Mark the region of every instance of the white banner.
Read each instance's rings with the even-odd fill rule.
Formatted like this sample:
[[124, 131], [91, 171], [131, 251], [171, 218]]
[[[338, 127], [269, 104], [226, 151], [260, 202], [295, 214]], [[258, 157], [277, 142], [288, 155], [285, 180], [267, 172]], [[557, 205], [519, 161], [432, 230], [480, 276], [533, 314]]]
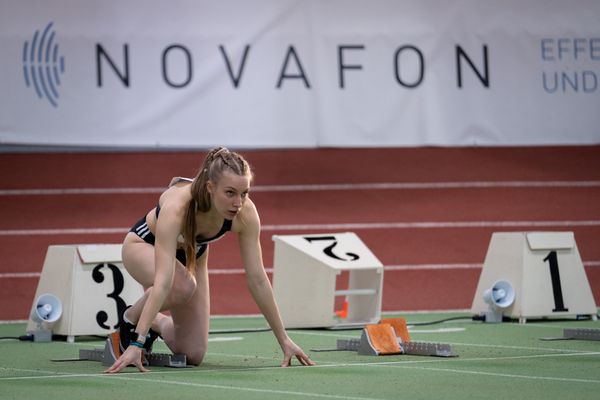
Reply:
[[503, 1], [481, 0], [186, 0], [160, 1], [0, 0], [0, 144], [31, 144], [113, 146], [207, 147], [221, 144], [237, 148], [343, 146], [496, 145], [600, 144], [600, 2], [593, 0], [507, 0]]

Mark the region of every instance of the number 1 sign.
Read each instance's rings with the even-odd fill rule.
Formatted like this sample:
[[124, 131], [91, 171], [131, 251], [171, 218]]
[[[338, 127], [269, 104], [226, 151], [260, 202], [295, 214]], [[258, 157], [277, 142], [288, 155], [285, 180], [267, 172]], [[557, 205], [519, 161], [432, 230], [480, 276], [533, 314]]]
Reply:
[[488, 306], [483, 300], [483, 293], [498, 280], [509, 280], [515, 291], [516, 295], [514, 303], [504, 311], [504, 315], [513, 318], [518, 318], [522, 324], [529, 318], [546, 318], [582, 315], [590, 315], [595, 318], [597, 311], [591, 289], [572, 232], [506, 232], [493, 234], [490, 243], [471, 309], [472, 314], [481, 314], [487, 310]]
[[[60, 299], [63, 309], [62, 317], [57, 321], [52, 330], [54, 334], [67, 336], [69, 341], [73, 342], [76, 335], [105, 335], [117, 329], [118, 320], [127, 306], [137, 300], [143, 293], [143, 289], [125, 270], [121, 261], [121, 245], [107, 245], [65, 245], [49, 246], [34, 300], [42, 293], [51, 293]], [[30, 319], [26, 331], [35, 330], [35, 324]]]
[[[273, 282], [274, 292], [284, 324], [289, 328], [332, 327], [363, 325], [369, 323], [378, 323], [380, 319], [383, 277], [383, 265], [354, 233], [336, 233], [330, 234], [288, 235], [273, 236], [275, 247]], [[343, 296], [347, 302], [347, 315], [343, 317], [336, 316], [334, 310], [335, 298]], [[344, 271], [348, 274], [347, 288], [341, 289], [336, 287], [337, 279]]]

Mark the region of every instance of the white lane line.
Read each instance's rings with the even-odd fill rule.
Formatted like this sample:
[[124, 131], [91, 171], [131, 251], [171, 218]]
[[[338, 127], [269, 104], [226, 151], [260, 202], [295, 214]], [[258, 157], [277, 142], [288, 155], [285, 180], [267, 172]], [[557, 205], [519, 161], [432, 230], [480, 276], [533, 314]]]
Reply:
[[[600, 356], [600, 352], [595, 351], [593, 352], [581, 350], [553, 349], [545, 348], [537, 348], [537, 350], [556, 351], [559, 353], [547, 353], [527, 355], [511, 356], [483, 357], [463, 358], [465, 357], [451, 358], [440, 358], [436, 357], [401, 359], [396, 358], [392, 361], [367, 361], [342, 363], [328, 362], [318, 363], [315, 367], [325, 368], [334, 367], [381, 367], [403, 365], [441, 363], [452, 363], [496, 361], [522, 359], [533, 359], [555, 357]], [[273, 358], [261, 357], [256, 357], [249, 355], [227, 355], [230, 356], [249, 358], [258, 358], [266, 360], [277, 360]], [[261, 369], [279, 369], [279, 366], [266, 366], [257, 368]], [[252, 370], [256, 368], [248, 367], [243, 370]], [[231, 367], [231, 371], [241, 370], [240, 369]]]
[[[484, 265], [481, 263], [453, 263], [448, 264], [416, 264], [394, 265], [390, 265], [384, 266], [384, 270], [388, 272], [393, 271], [421, 270], [444, 270], [467, 269], [481, 269]], [[584, 267], [600, 267], [600, 261], [584, 261], [583, 263]]]
[[42, 275], [41, 274], [40, 272], [21, 272], [23, 273], [15, 272], [11, 272], [7, 273], [0, 273], [0, 279], [16, 279], [14, 278], [25, 279], [38, 278]]
[[43, 236], [48, 235], [80, 235], [89, 234], [93, 235], [104, 234], [124, 234], [129, 231], [130, 228], [56, 228], [54, 229], [4, 229], [0, 230], [0, 236], [35, 236], [39, 235]]
[[[537, 228], [560, 227], [579, 227], [600, 226], [600, 220], [559, 220], [555, 221], [464, 221], [432, 222], [402, 222], [380, 223], [348, 223], [326, 224], [289, 224], [265, 225], [261, 226], [262, 231], [287, 231], [294, 230], [298, 231], [307, 230], [354, 230], [369, 229], [373, 230], [380, 229], [432, 229], [483, 228]], [[0, 236], [68, 235], [99, 234], [124, 234], [130, 230], [126, 227], [117, 227], [113, 228], [65, 228], [43, 229], [0, 229]]]
[[414, 329], [410, 327], [408, 329], [410, 333], [420, 334], [423, 333], [450, 333], [461, 332], [466, 331], [466, 328], [462, 327], [447, 328], [427, 329]]
[[566, 221], [459, 221], [437, 222], [402, 222], [380, 223], [348, 223], [326, 224], [299, 224], [277, 225], [263, 225], [261, 230], [268, 231], [309, 230], [343, 230], [350, 229], [354, 230], [361, 229], [426, 229], [449, 228], [506, 228], [529, 227], [563, 227], [586, 226], [600, 226], [600, 220], [568, 220]]
[[[477, 371], [453, 368], [433, 367], [421, 366], [427, 363], [453, 364], [476, 361], [478, 362], [523, 359], [535, 359], [553, 357], [562, 357], [599, 356], [600, 352], [572, 352], [564, 354], [545, 354], [484, 358], [456, 358], [450, 359], [432, 358], [421, 360], [411, 360], [351, 363], [322, 363], [310, 368], [355, 368], [388, 367], [414, 369], [463, 374], [474, 374], [503, 377], [518, 379], [541, 380], [563, 382], [592, 383], [600, 384], [600, 380], [594, 379], [512, 374]], [[200, 387], [227, 388], [234, 390], [259, 391], [269, 393], [267, 389], [258, 389], [242, 387], [222, 387], [218, 385], [195, 384], [177, 381], [147, 379], [121, 375], [93, 374], [64, 374], [47, 371], [34, 371], [38, 373], [45, 373], [53, 375], [37, 376], [7, 377], [0, 377], [0, 381], [9, 380], [30, 380], [85, 377], [90, 378], [96, 377], [113, 379], [136, 380], [178, 385], [183, 384]], [[282, 370], [277, 366], [267, 366], [265, 367], [231, 368], [221, 369], [193, 369], [178, 371], [161, 371], [160, 375], [187, 373], [228, 372], [243, 372], [263, 370]], [[345, 397], [315, 393], [277, 391], [272, 393], [297, 395], [313, 397], [357, 399], [361, 400], [366, 398], [359, 398]], [[22, 370], [15, 368], [8, 368], [0, 367], [1, 370], [33, 372], [29, 370]], [[228, 355], [236, 357], [253, 358], [249, 355]]]
[[355, 400], [378, 400], [377, 398], [327, 394], [311, 392], [294, 391], [270, 389], [263, 389], [240, 386], [210, 384], [176, 381], [161, 379], [139, 378], [137, 377], [133, 378], [121, 376], [114, 376], [110, 378], [125, 380], [132, 382], [139, 381], [170, 385], [195, 387], [224, 390], [235, 391], [261, 393], [282, 395], [289, 396], [296, 396], [308, 398], [342, 399]]
[[[554, 351], [559, 353], [578, 354], [595, 354], [593, 355], [600, 354], [597, 352], [591, 353], [586, 350], [578, 350], [563, 348], [516, 346], [503, 345], [464, 343], [456, 342], [444, 342], [454, 346], [492, 348], [512, 350], [541, 351]], [[360, 333], [350, 334], [344, 334], [340, 331], [320, 332], [316, 332], [301, 330], [296, 330], [292, 329], [289, 331], [296, 335], [321, 336], [326, 337], [337, 338], [360, 339]], [[460, 358], [460, 360], [476, 360], [491, 359], [489, 358], [472, 358], [468, 359]], [[410, 331], [416, 333], [424, 333], [422, 332]], [[497, 359], [502, 359], [507, 357], [501, 357]], [[529, 357], [527, 356], [517, 356], [520, 357]]]
[[[456, 182], [392, 182], [337, 184], [307, 184], [285, 185], [257, 185], [252, 187], [252, 192], [279, 192], [302, 191], [329, 191], [352, 190], [407, 190], [432, 189], [511, 188], [567, 188], [600, 187], [600, 181], [590, 180], [582, 181], [478, 181]], [[110, 187], [106, 188], [51, 188], [15, 189], [0, 189], [0, 196], [21, 196], [54, 195], [123, 194], [150, 194], [161, 193], [167, 187]]]
[[377, 189], [386, 190], [419, 189], [454, 189], [477, 188], [521, 188], [540, 187], [544, 188], [551, 187], [565, 187], [569, 188], [586, 187], [600, 187], [600, 181], [469, 181], [465, 182], [394, 182], [372, 183], [338, 184], [315, 184], [293, 185], [280, 185], [258, 186], [253, 187], [252, 191], [264, 191], [268, 192], [281, 191], [316, 191], [339, 190], [368, 190]]
[[[144, 378], [145, 375], [140, 374], [134, 377], [130, 374], [123, 374], [119, 375], [113, 374], [53, 374], [55, 375], [18, 377], [0, 377], [0, 381], [52, 379], [85, 378], [97, 378], [123, 380], [130, 382], [144, 382], [161, 384], [166, 385], [183, 386], [243, 392], [249, 392], [301, 397], [306, 398], [342, 399], [355, 400], [381, 400], [377, 398], [327, 394], [322, 393], [268, 389], [253, 388], [245, 386], [222, 385], [188, 382], [176, 381], [164, 379], [148, 378]], [[269, 369], [275, 369], [284, 370], [282, 367], [269, 367]], [[241, 369], [247, 371], [255, 371], [256, 367], [249, 369]], [[0, 369], [19, 371], [19, 369], [5, 368]], [[235, 371], [240, 371], [240, 369], [232, 369]], [[214, 372], [219, 370], [211, 370]], [[160, 373], [165, 375], [165, 372]]]
[[229, 337], [210, 337], [208, 338], [208, 342], [223, 342], [238, 341], [242, 341], [243, 339], [243, 337], [233, 336]]
[[384, 266], [384, 271], [396, 271], [419, 270], [436, 270], [459, 269], [481, 269], [484, 265], [480, 263], [457, 263], [455, 264], [414, 264], [394, 265]]
[[153, 187], [124, 187], [122, 188], [66, 188], [46, 189], [42, 188], [24, 189], [8, 189], [0, 190], [0, 196], [28, 196], [51, 195], [86, 195], [109, 194], [143, 194], [160, 193], [165, 190], [165, 188]]
[[396, 367], [403, 368], [425, 370], [439, 372], [443, 372], [472, 375], [481, 375], [516, 379], [539, 380], [561, 382], [584, 383], [600, 384], [600, 380], [590, 379], [545, 376], [529, 375], [524, 375], [501, 373], [486, 372], [480, 371], [445, 368], [410, 366], [399, 365]]
[[[564, 348], [539, 347], [527, 346], [500, 345], [488, 344], [461, 343], [461, 342], [445, 342], [452, 345], [471, 347], [493, 348], [500, 349], [518, 350], [537, 351], [555, 351], [561, 353], [574, 354], [583, 354], [585, 355], [589, 353], [587, 350], [579, 350]], [[600, 354], [600, 353], [595, 352], [595, 354]]]
[[[389, 272], [413, 270], [445, 270], [468, 269], [481, 269], [484, 264], [476, 263], [459, 263], [455, 264], [418, 264], [392, 265], [384, 266], [384, 271]], [[41, 272], [8, 272], [4, 273], [0, 273], [0, 279], [14, 279], [18, 278], [23, 279], [29, 279], [38, 278], [41, 276]], [[231, 268], [213, 269], [209, 268], [209, 275], [241, 275], [245, 273], [244, 268]], [[600, 267], [600, 261], [584, 261], [583, 263], [584, 267]], [[273, 268], [265, 268], [266, 273], [273, 273]]]
[[97, 376], [102, 376], [106, 374], [87, 374], [83, 373], [81, 374], [77, 374], [63, 373], [55, 371], [33, 370], [14, 368], [4, 367], [0, 367], [0, 371], [27, 372], [31, 372], [41, 374], [47, 374], [45, 375], [21, 376], [4, 377], [0, 377], [0, 381], [31, 380], [51, 379], [64, 378], [92, 377]]

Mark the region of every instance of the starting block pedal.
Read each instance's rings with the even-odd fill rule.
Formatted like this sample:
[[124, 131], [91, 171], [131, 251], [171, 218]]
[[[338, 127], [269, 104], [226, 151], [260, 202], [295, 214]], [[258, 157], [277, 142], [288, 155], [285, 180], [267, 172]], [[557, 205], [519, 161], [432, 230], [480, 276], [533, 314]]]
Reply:
[[393, 327], [389, 324], [379, 323], [381, 324], [372, 324], [366, 325], [362, 332], [360, 343], [358, 350], [358, 355], [387, 355], [402, 354], [402, 349], [400, 345], [401, 340], [398, 340]]
[[395, 318], [393, 319], [384, 319], [378, 324], [374, 324], [366, 325], [362, 332], [361, 338], [348, 340], [338, 339], [336, 345], [336, 350], [340, 350], [357, 351], [359, 355], [394, 355], [401, 354], [427, 356], [448, 357], [458, 356], [453, 351], [450, 344], [418, 342], [411, 341], [404, 318]]
[[[106, 341], [104, 349], [80, 349], [79, 354], [79, 360], [100, 361], [104, 366], [111, 366], [117, 359], [110, 337]], [[182, 354], [152, 353], [144, 355], [149, 366], [155, 366], [177, 368], [185, 368], [190, 367], [187, 363], [186, 356]]]

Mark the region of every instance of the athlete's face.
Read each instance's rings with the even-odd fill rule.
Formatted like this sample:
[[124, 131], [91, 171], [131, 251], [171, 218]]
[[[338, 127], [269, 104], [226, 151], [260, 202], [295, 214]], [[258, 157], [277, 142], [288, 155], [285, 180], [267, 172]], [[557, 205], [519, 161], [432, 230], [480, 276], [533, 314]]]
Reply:
[[233, 219], [241, 209], [248, 195], [250, 184], [250, 178], [247, 176], [240, 176], [226, 169], [218, 182], [209, 181], [207, 187], [212, 199], [212, 205], [225, 219]]

